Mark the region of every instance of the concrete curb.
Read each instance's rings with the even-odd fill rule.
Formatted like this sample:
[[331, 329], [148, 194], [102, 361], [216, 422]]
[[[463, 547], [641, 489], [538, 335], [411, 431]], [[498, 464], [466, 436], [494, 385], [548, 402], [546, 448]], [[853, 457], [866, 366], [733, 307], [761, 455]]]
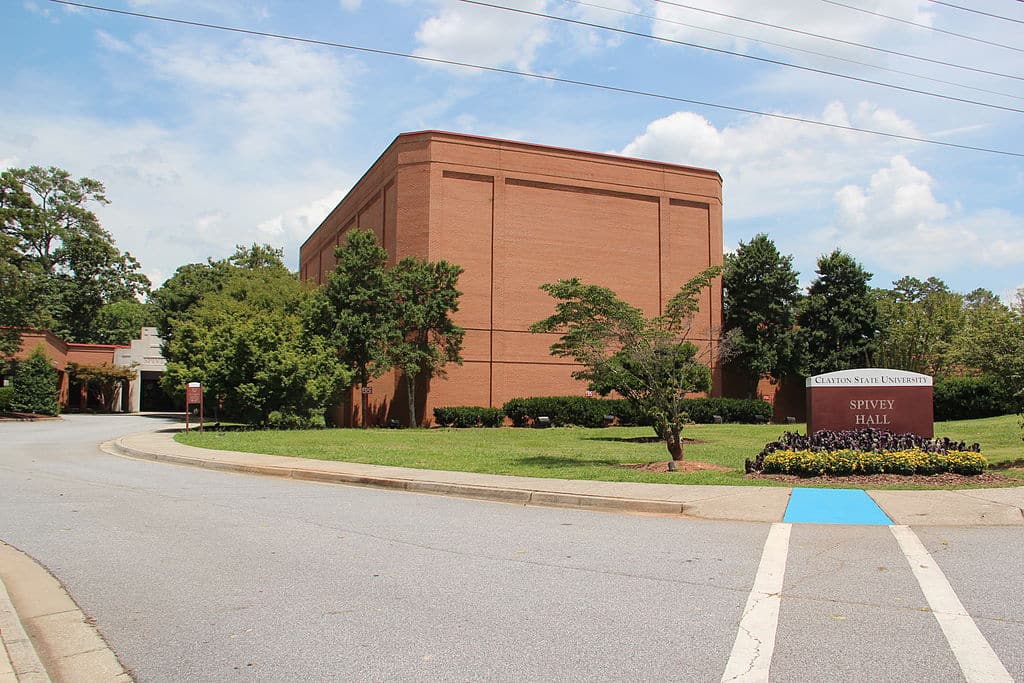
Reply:
[[[172, 430], [158, 430], [123, 436], [100, 446], [110, 454], [222, 471], [273, 476], [326, 483], [344, 484], [528, 505], [685, 517], [719, 521], [780, 522], [784, 517], [792, 489], [786, 487], [694, 485], [552, 479], [418, 469], [347, 462], [313, 460], [291, 456], [258, 454], [190, 447], [174, 442]], [[871, 490], [867, 491], [894, 523], [921, 526], [1024, 526], [1024, 486], [998, 489], [934, 490], [908, 491]]]
[[0, 638], [3, 648], [0, 664], [0, 681], [9, 681], [31, 683], [50, 683], [51, 680], [23, 626], [14, 607], [1, 575], [0, 577]]
[[[0, 541], [0, 593], [0, 630], [12, 664], [14, 681], [37, 683], [90, 681], [109, 681], [130, 682], [132, 678], [91, 622], [51, 573], [27, 555]], [[4, 681], [2, 663], [0, 658], [0, 681]]]
[[648, 500], [484, 485], [422, 480], [331, 471], [285, 465], [278, 466], [224, 461], [167, 453], [159, 453], [125, 445], [122, 437], [102, 444], [100, 449], [112, 454], [221, 471], [272, 476], [324, 483], [333, 483], [400, 490], [415, 493], [442, 495], [516, 504], [668, 515], [686, 515], [686, 505], [678, 502]]

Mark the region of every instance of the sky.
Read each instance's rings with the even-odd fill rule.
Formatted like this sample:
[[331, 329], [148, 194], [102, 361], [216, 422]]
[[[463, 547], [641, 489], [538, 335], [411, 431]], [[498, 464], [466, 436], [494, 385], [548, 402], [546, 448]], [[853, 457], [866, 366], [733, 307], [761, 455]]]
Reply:
[[[110, 204], [95, 208], [103, 224], [157, 286], [183, 264], [228, 256], [236, 244], [269, 243], [284, 250], [287, 265], [296, 270], [299, 246], [396, 136], [402, 132], [439, 129], [716, 169], [724, 178], [724, 244], [728, 251], [763, 231], [792, 259], [805, 287], [814, 277], [817, 257], [839, 248], [853, 255], [883, 288], [904, 275], [942, 278], [955, 292], [984, 287], [1008, 298], [1024, 281], [1024, 3], [1016, 0], [773, 0], [488, 0], [488, 6], [455, 0], [329, 0], [224, 2], [220, 0], [93, 0], [102, 7], [302, 39], [306, 42], [161, 21], [36, 0], [7, 0], [0, 9], [0, 54], [6, 67], [0, 90], [0, 167], [57, 166], [104, 182]], [[309, 43], [319, 41], [535, 74], [545, 79]], [[932, 142], [850, 131], [835, 126], [859, 128]], [[590, 83], [604, 88], [558, 82], [551, 78]]]

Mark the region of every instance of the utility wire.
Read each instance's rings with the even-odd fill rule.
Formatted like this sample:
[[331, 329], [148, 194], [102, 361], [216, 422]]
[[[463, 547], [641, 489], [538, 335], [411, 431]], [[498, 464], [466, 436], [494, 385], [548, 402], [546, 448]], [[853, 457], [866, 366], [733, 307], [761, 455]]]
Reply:
[[594, 89], [710, 108], [783, 120], [837, 130], [869, 134], [881, 137], [1012, 157], [1024, 158], [1024, 153], [948, 142], [829, 122], [778, 113], [766, 112], [750, 108], [722, 104], [623, 87], [524, 71], [483, 65], [376, 48], [334, 42], [163, 16], [63, 0], [47, 0], [52, 3], [72, 7], [178, 25], [188, 26], [341, 49], [371, 54], [399, 57], [429, 63], [460, 67]]
[[684, 27], [739, 39], [792, 51], [902, 75], [966, 89], [1020, 100], [1024, 100], [1024, 96], [974, 86], [959, 82], [946, 80], [886, 66], [799, 47], [793, 45], [765, 40], [747, 35], [734, 33], [660, 17], [653, 15], [596, 4], [582, 0], [563, 0], [566, 2], [625, 15], [648, 19], [654, 22]]
[[774, 65], [853, 81], [955, 102], [1024, 114], [1024, 109], [953, 96], [840, 73], [796, 64], [779, 60], [747, 54], [722, 48], [717, 48], [696, 43], [661, 37], [650, 34], [539, 12], [496, 4], [482, 0], [458, 0], [467, 4], [496, 9], [518, 14], [558, 21], [574, 25], [603, 30], [633, 37], [646, 38], [665, 43], [689, 47]]
[[1017, 47], [947, 30], [901, 18], [877, 12], [841, 2], [837, 0], [819, 0], [822, 2], [890, 20], [908, 25], [976, 42], [1019, 52], [1024, 52], [1024, 48]]
[[[706, 9], [669, 0], [653, 0], [657, 3], [726, 18], [796, 34], [815, 38], [892, 55], [973, 72], [1019, 80], [1024, 80], [1024, 76], [1015, 75], [978, 68], [893, 50], [867, 44], [855, 42], [771, 23]], [[1024, 0], [1016, 0], [1023, 3]]]
[[1007, 21], [1024, 24], [1024, 20], [1004, 16], [954, 4], [940, 0], [929, 0], [930, 2], [963, 11]]

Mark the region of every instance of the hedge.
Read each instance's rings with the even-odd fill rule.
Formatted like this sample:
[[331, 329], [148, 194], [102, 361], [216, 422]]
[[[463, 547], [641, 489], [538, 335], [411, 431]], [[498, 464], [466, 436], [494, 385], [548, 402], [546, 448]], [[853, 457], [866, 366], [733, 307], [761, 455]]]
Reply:
[[929, 452], [916, 448], [899, 451], [867, 452], [846, 449], [837, 451], [779, 450], [769, 453], [763, 460], [764, 473], [789, 474], [804, 477], [827, 475], [840, 476], [877, 474], [928, 475], [950, 472], [966, 475], [975, 475], [983, 472], [988, 462], [981, 453], [968, 451]]
[[989, 375], [981, 377], [950, 377], [937, 380], [934, 385], [933, 390], [934, 418], [939, 421], [973, 419], [997, 416], [1016, 412], [1013, 398], [1005, 395], [1005, 391], [1001, 390], [997, 381]]
[[[569, 396], [517, 398], [504, 403], [503, 411], [515, 426], [526, 426], [542, 415], [550, 418], [552, 426], [573, 425], [587, 427], [599, 427], [606, 425], [605, 416], [615, 416], [620, 424], [653, 426], [650, 417], [638, 411], [630, 402], [623, 399], [605, 399], [593, 397]], [[772, 414], [772, 405], [764, 401], [727, 398], [696, 398], [684, 400], [684, 409], [690, 421], [698, 423], [713, 423], [716, 416], [720, 416], [723, 422], [746, 423], [768, 422]]]
[[502, 425], [504, 420], [504, 413], [502, 409], [471, 406], [455, 406], [453, 407], [436, 407], [433, 411], [435, 421], [441, 426], [462, 428], [481, 427], [498, 427]]
[[57, 388], [57, 372], [52, 365], [41, 344], [24, 360], [20, 361], [15, 368], [13, 379], [14, 396], [11, 405], [12, 411], [47, 415], [57, 415], [59, 411]]
[[4, 387], [0, 387], [0, 412], [7, 412], [11, 410], [11, 406], [13, 401], [14, 391], [13, 387], [9, 386]]

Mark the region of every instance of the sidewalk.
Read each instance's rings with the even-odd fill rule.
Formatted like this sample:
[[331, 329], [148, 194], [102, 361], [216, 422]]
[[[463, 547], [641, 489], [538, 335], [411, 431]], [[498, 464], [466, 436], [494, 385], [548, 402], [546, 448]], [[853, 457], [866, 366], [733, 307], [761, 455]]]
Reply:
[[[105, 443], [102, 447], [109, 453], [218, 470], [375, 487], [488, 500], [523, 505], [538, 505], [637, 513], [675, 515], [713, 520], [779, 522], [784, 516], [792, 489], [781, 487], [743, 486], [707, 486], [566, 480], [415, 469], [204, 449], [180, 445], [172, 439], [176, 429], [130, 435]], [[945, 526], [1024, 525], [1024, 487], [949, 491], [868, 491], [870, 495], [895, 524]]]
[[95, 681], [128, 682], [132, 680], [95, 628], [60, 584], [46, 569], [18, 550], [0, 542], [0, 683], [91, 682]]

